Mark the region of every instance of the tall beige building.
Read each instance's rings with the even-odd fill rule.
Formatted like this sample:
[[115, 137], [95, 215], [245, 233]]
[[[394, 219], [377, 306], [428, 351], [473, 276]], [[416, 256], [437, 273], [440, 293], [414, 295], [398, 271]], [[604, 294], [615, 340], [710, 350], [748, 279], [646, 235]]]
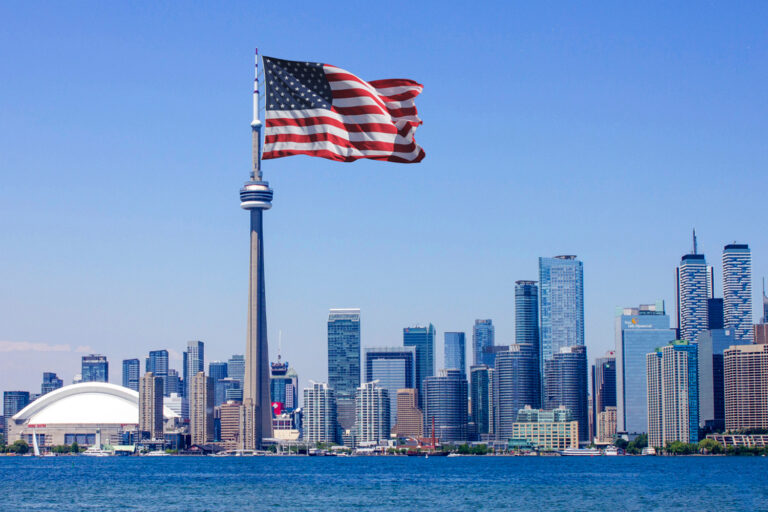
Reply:
[[423, 437], [423, 412], [417, 407], [418, 402], [417, 389], [406, 388], [397, 390], [397, 413], [396, 424], [393, 430], [398, 437], [414, 437], [418, 438]]
[[763, 429], [768, 428], [768, 345], [764, 344], [730, 346], [724, 353], [724, 380], [725, 426], [727, 431], [756, 428]]
[[608, 443], [612, 442], [616, 433], [617, 417], [617, 407], [607, 406], [605, 409], [597, 414], [596, 436], [599, 443]]
[[143, 432], [148, 432], [151, 440], [164, 440], [163, 417], [163, 379], [154, 375], [152, 372], [147, 372], [141, 379], [139, 383], [139, 430]]
[[236, 401], [228, 401], [220, 406], [221, 438], [221, 442], [239, 442], [240, 436], [240, 429], [241, 403]]
[[209, 443], [213, 441], [214, 434], [213, 430], [214, 416], [214, 407], [213, 384], [212, 380], [201, 371], [194, 376], [191, 388], [190, 413], [190, 431], [191, 443], [199, 445]]

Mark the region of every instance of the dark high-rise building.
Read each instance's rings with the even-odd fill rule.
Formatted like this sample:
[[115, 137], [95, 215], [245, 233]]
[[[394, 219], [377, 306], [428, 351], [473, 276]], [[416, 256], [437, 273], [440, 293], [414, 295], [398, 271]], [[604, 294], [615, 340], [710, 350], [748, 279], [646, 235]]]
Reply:
[[423, 408], [425, 398], [423, 390], [424, 381], [426, 378], [434, 375], [434, 350], [435, 328], [430, 323], [428, 327], [408, 327], [403, 329], [403, 343], [406, 347], [410, 346], [415, 347], [416, 353], [416, 380], [415, 387], [420, 390], [418, 396], [419, 402], [419, 406]]
[[438, 376], [429, 376], [424, 381], [424, 433], [425, 437], [431, 436], [433, 418], [435, 429], [435, 435], [441, 442], [466, 441], [468, 434], [468, 387], [466, 378], [459, 370], [447, 369], [440, 372]]
[[217, 407], [226, 402], [225, 399], [222, 380], [228, 378], [227, 366], [226, 362], [217, 361], [209, 362], [208, 371], [209, 378], [210, 378], [212, 382], [214, 399], [214, 406]]
[[43, 372], [43, 381], [41, 385], [41, 395], [44, 395], [54, 390], [62, 387], [63, 383], [62, 379], [58, 378], [57, 373], [47, 372]]
[[506, 351], [499, 352], [496, 357], [496, 376], [498, 383], [498, 426], [497, 439], [504, 440], [512, 437], [513, 425], [517, 420], [517, 412], [527, 406], [537, 409], [540, 407], [540, 390], [538, 376], [538, 357], [535, 346], [531, 344], [511, 344]]
[[461, 332], [444, 332], [444, 367], [447, 369], [459, 369], [462, 373], [466, 373], [466, 358], [465, 333]]
[[697, 350], [699, 407], [699, 426], [708, 431], [721, 431], [725, 428], [724, 365], [724, 353], [730, 346], [739, 344], [735, 338], [733, 330], [722, 329], [707, 329], [699, 332], [699, 341], [695, 346]]
[[109, 378], [108, 373], [108, 362], [106, 356], [95, 354], [91, 354], [82, 357], [82, 369], [81, 373], [82, 377], [82, 382], [108, 382]]
[[174, 369], [168, 369], [168, 375], [165, 380], [164, 388], [168, 391], [168, 397], [171, 393], [175, 393], [179, 395], [183, 395], [183, 387], [182, 383], [181, 378], [178, 371]]
[[538, 296], [539, 291], [536, 281], [529, 281], [522, 280], [516, 281], [515, 292], [515, 344], [529, 344], [533, 345], [537, 354], [539, 353], [539, 319]]
[[724, 304], [722, 298], [707, 298], [707, 329], [724, 329]]
[[204, 342], [197, 340], [188, 342], [186, 351], [183, 354], [183, 381], [185, 395], [190, 402], [191, 409], [191, 394], [194, 377], [200, 372], [204, 372]]
[[342, 429], [347, 430], [353, 427], [355, 420], [355, 393], [360, 384], [360, 347], [361, 343], [360, 328], [360, 310], [356, 308], [330, 309], [328, 323], [328, 385], [334, 390], [337, 410], [337, 420]]
[[546, 362], [546, 392], [545, 409], [554, 409], [562, 405], [571, 410], [573, 416], [579, 423], [579, 442], [588, 442], [589, 428], [587, 391], [587, 362], [586, 347], [581, 345], [561, 347], [558, 353], [554, 354], [552, 360]]
[[470, 367], [471, 418], [475, 425], [478, 435], [481, 436], [494, 433], [494, 374], [495, 370], [485, 365], [474, 365]]
[[20, 411], [30, 403], [30, 393], [27, 391], [5, 391], [3, 394], [3, 415], [7, 423], [14, 415]]
[[126, 359], [122, 361], [122, 386], [138, 392], [139, 391], [140, 369], [140, 363], [139, 359]]
[[166, 381], [169, 373], [169, 354], [167, 350], [157, 350], [153, 351], [150, 351], [145, 363], [145, 372], [152, 372], [154, 376], [162, 379], [163, 383], [163, 390], [164, 396], [169, 396], [170, 392]]
[[366, 382], [378, 381], [377, 387], [387, 389], [390, 400], [390, 418], [397, 418], [397, 399], [390, 399], [397, 396], [398, 390], [415, 388], [416, 356], [416, 347], [407, 347], [373, 347], [364, 349], [364, 377]]
[[494, 356], [489, 356], [487, 350], [495, 345], [495, 329], [491, 319], [476, 319], [473, 328], [473, 365], [485, 364], [493, 368], [493, 363], [490, 359]]
[[[608, 351], [604, 357], [596, 358], [592, 370], [592, 424], [594, 429], [597, 429], [599, 414], [607, 409], [607, 407], [617, 407], [617, 368], [616, 353], [613, 351]], [[594, 431], [591, 436], [594, 437]]]

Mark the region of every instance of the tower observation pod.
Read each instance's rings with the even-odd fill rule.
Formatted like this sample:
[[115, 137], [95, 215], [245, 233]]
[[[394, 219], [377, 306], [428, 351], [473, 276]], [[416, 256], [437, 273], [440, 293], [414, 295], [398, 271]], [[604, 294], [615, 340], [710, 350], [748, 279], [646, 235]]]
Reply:
[[244, 420], [241, 428], [243, 449], [259, 449], [264, 438], [272, 437], [272, 416], [269, 389], [269, 372], [264, 263], [263, 211], [270, 209], [273, 193], [267, 181], [263, 181], [260, 167], [261, 137], [261, 125], [258, 114], [258, 54], [256, 54], [256, 77], [254, 83], [254, 118], [251, 124], [253, 140], [253, 167], [250, 180], [246, 182], [240, 192], [240, 207], [250, 212], [250, 255], [248, 317], [245, 375], [243, 404]]

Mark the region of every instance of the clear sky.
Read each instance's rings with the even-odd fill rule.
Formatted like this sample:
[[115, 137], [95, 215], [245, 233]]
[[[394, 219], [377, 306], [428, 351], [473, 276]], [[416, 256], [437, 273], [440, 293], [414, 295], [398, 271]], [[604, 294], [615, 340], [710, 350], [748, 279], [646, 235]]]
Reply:
[[665, 299], [674, 319], [674, 269], [681, 255], [691, 250], [690, 229], [696, 227], [701, 249], [716, 269], [716, 292], [722, 294], [721, 246], [734, 240], [751, 244], [757, 321], [760, 277], [768, 273], [765, 221], [768, 156], [768, 3], [628, 3], [438, 2], [248, 2], [5, 2], [0, 5], [0, 317], [0, 389], [39, 389], [42, 371], [55, 371], [70, 383], [84, 350], [107, 354], [111, 362], [111, 381], [120, 382], [122, 358], [145, 357], [150, 349], [170, 348], [177, 368], [187, 339], [205, 340], [207, 361], [245, 351], [249, 216], [239, 208], [238, 191], [249, 172], [252, 60], [254, 46], [274, 57], [332, 63], [367, 79], [410, 77], [426, 85], [417, 103], [424, 123], [415, 136], [428, 155], [418, 166], [377, 162], [338, 163], [300, 156], [264, 162], [264, 171], [275, 192], [273, 207], [265, 216], [268, 323], [272, 358], [282, 330], [282, 355], [297, 369], [302, 382], [326, 379], [326, 321], [329, 307], [361, 307], [363, 346], [401, 345], [403, 326], [433, 322], [439, 332], [437, 361], [442, 362], [442, 332], [470, 331], [475, 318], [493, 318], [499, 345], [514, 340], [514, 280], [537, 279], [537, 257], [576, 253], [584, 262], [587, 343], [590, 359], [613, 347], [614, 308]]

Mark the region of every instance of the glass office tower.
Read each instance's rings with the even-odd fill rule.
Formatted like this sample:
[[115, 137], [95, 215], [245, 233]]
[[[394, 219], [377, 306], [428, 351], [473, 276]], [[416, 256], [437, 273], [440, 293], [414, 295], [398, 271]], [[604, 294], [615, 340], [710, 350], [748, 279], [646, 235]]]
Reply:
[[498, 383], [498, 427], [497, 440], [505, 440], [512, 437], [513, 425], [517, 420], [517, 412], [527, 406], [536, 409], [540, 408], [540, 390], [538, 376], [538, 355], [533, 344], [511, 344], [506, 351], [499, 352], [496, 357], [496, 376]]
[[139, 390], [140, 368], [140, 363], [139, 359], [127, 359], [122, 361], [122, 386], [138, 392]]
[[466, 378], [460, 371], [452, 369], [441, 370], [438, 376], [427, 377], [424, 381], [424, 437], [431, 437], [433, 419], [435, 436], [442, 442], [466, 441], [468, 437], [468, 387]]
[[430, 323], [428, 327], [408, 327], [403, 329], [403, 345], [407, 347], [411, 346], [415, 348], [416, 354], [416, 378], [415, 387], [420, 390], [419, 395], [419, 406], [423, 408], [424, 400], [423, 385], [426, 378], [434, 375], [435, 370], [434, 363], [434, 350], [435, 328]]
[[547, 361], [545, 366], [546, 384], [545, 409], [553, 409], [563, 406], [572, 411], [574, 419], [578, 421], [580, 443], [589, 442], [588, 390], [587, 363], [586, 347], [582, 345], [561, 347], [558, 353], [554, 354], [552, 359]]
[[416, 348], [412, 346], [404, 347], [373, 347], [364, 349], [365, 382], [378, 381], [377, 387], [386, 389], [390, 398], [390, 418], [397, 418], [397, 393], [399, 389], [415, 388], [416, 376]]
[[337, 420], [343, 429], [351, 429], [355, 420], [355, 393], [360, 384], [361, 373], [360, 368], [361, 345], [360, 328], [360, 308], [349, 308], [345, 309], [330, 309], [327, 328], [328, 344], [328, 385], [334, 390], [337, 410]]
[[476, 319], [473, 328], [473, 365], [484, 364], [493, 368], [495, 355], [490, 351], [495, 344], [495, 330], [491, 319]]
[[183, 354], [183, 373], [185, 397], [191, 401], [191, 395], [194, 377], [200, 372], [204, 372], [204, 342], [197, 340], [193, 341], [188, 341], [187, 345], [187, 349]]
[[466, 374], [466, 358], [465, 333], [461, 332], [444, 332], [444, 368], [449, 369], [459, 369], [462, 373]]
[[471, 416], [477, 430], [479, 436], [493, 434], [494, 430], [494, 374], [495, 370], [485, 365], [473, 365], [470, 369]]
[[592, 417], [593, 433], [597, 431], [598, 417], [601, 412], [605, 411], [607, 407], [616, 407], [617, 403], [617, 393], [616, 351], [608, 351], [604, 357], [596, 358], [592, 370]]
[[542, 363], [553, 358], [562, 347], [580, 345], [584, 345], [583, 263], [571, 254], [550, 258], [539, 257], [539, 300], [540, 332]]
[[82, 357], [82, 369], [81, 373], [82, 377], [82, 382], [108, 382], [108, 362], [106, 356], [95, 354], [91, 354]]
[[163, 382], [163, 392], [164, 396], [169, 396], [170, 392], [168, 383], [169, 367], [169, 354], [167, 350], [155, 350], [150, 351], [145, 363], [145, 372], [151, 372], [156, 377], [160, 377]]

